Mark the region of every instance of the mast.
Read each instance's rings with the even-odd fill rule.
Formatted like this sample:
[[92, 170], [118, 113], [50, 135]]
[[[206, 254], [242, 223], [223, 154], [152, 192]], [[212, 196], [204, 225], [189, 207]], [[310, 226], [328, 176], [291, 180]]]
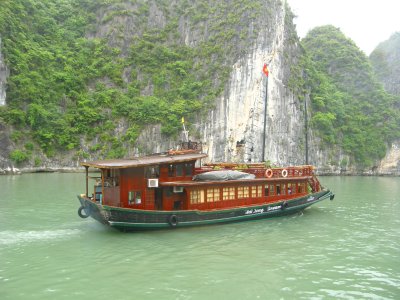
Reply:
[[307, 99], [304, 99], [305, 117], [305, 164], [308, 165], [308, 121], [307, 104]]
[[263, 72], [266, 77], [265, 99], [264, 108], [264, 116], [263, 127], [264, 125], [263, 132], [262, 153], [262, 162], [266, 161], [265, 160], [265, 152], [266, 134], [266, 130], [267, 112], [268, 94], [268, 78], [269, 72], [267, 64], [264, 64], [263, 71]]

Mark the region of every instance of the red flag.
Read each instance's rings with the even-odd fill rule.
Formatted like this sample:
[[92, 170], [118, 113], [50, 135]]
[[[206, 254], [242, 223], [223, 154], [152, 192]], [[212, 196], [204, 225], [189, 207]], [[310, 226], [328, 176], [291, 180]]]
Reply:
[[263, 72], [268, 78], [269, 73], [269, 71], [267, 65], [268, 64], [264, 64], [263, 71]]

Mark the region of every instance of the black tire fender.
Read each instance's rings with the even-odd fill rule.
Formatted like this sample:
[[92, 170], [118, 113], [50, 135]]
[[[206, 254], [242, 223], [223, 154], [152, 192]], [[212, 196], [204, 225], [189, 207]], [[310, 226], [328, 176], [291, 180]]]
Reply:
[[[89, 214], [88, 209], [85, 209], [82, 205], [78, 210], [78, 215], [82, 218], [87, 218], [90, 216], [90, 212]], [[84, 213], [81, 212], [85, 211], [84, 212]]]
[[171, 227], [176, 227], [178, 224], [178, 220], [177, 216], [173, 214], [174, 215], [171, 215], [168, 219], [168, 221]]

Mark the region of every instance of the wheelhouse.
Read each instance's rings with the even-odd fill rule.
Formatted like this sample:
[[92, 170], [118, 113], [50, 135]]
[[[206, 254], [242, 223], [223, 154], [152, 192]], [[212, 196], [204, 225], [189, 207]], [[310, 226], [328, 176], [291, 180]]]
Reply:
[[[183, 188], [179, 186], [165, 186], [164, 182], [172, 183], [178, 181], [186, 182], [191, 181], [194, 174], [196, 161], [207, 156], [205, 154], [189, 153], [190, 154], [172, 155], [167, 154], [142, 157], [123, 160], [107, 160], [87, 162], [82, 163], [86, 170], [86, 197], [93, 201], [102, 205], [145, 210], [165, 210], [182, 209], [188, 205], [185, 201], [185, 192]], [[95, 168], [99, 170], [100, 174], [96, 176], [89, 176], [89, 168]]]

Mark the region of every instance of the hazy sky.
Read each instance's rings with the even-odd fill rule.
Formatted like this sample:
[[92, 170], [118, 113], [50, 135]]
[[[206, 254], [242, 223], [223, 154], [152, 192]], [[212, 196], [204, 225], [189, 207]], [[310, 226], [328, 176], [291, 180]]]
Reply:
[[400, 0], [377, 0], [373, 1], [363, 0], [287, 0], [294, 13], [297, 17], [294, 19], [297, 29], [298, 35], [302, 38], [306, 35], [308, 31], [317, 26], [330, 24], [339, 28], [346, 36], [354, 41], [360, 49], [369, 55], [379, 43], [385, 41], [394, 33], [400, 30]]

